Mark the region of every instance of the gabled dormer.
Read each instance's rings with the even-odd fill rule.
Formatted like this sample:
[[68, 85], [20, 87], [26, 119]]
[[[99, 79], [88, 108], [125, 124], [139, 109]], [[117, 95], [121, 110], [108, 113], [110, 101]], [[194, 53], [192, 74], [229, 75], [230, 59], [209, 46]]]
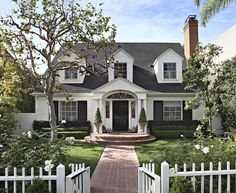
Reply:
[[134, 58], [128, 53], [124, 50], [120, 48], [115, 52], [114, 52], [112, 56], [114, 60], [114, 64], [110, 67], [109, 66], [108, 73], [108, 77], [109, 81], [113, 80], [119, 77], [122, 78], [124, 78], [132, 82], [133, 82], [133, 70]]
[[171, 49], [168, 49], [155, 60], [154, 64], [153, 64], [156, 75], [156, 76], [158, 83], [182, 83], [182, 74], [183, 60], [185, 60], [181, 56]]
[[[67, 68], [69, 69], [61, 70], [58, 72], [59, 78], [58, 76], [57, 80], [62, 83], [75, 84], [82, 84], [84, 82], [85, 74], [81, 74], [78, 69], [74, 68]], [[72, 53], [70, 55], [66, 56], [64, 56], [64, 55], [58, 58], [59, 61], [75, 61], [77, 60], [79, 61], [82, 66], [86, 66], [86, 64], [85, 60], [79, 60], [77, 58], [76, 54]]]

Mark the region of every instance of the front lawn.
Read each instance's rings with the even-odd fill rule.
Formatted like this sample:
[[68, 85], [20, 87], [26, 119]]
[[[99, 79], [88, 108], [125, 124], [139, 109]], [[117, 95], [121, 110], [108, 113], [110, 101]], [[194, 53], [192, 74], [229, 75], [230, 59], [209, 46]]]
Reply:
[[85, 163], [86, 165], [90, 166], [91, 170], [91, 174], [92, 174], [98, 162], [103, 151], [105, 146], [103, 145], [87, 143], [87, 142], [81, 140], [77, 140], [73, 145], [66, 145], [64, 148], [66, 155], [66, 164], [73, 163], [77, 164], [81, 163]]
[[188, 164], [187, 165], [187, 169], [190, 170], [192, 169], [192, 163], [196, 163], [196, 169], [200, 170], [201, 163], [205, 163], [205, 167], [207, 170], [211, 161], [216, 168], [219, 162], [222, 162], [222, 168], [226, 168], [227, 161], [229, 161], [234, 165], [236, 158], [236, 144], [234, 140], [225, 138], [204, 138], [200, 140], [185, 140], [181, 139], [177, 140], [160, 140], [149, 144], [139, 145], [135, 146], [136, 153], [140, 164], [145, 163], [151, 162], [155, 163], [156, 168], [158, 174], [160, 171], [161, 163], [165, 161], [169, 163], [170, 167], [174, 167], [175, 164], [178, 164], [181, 169], [184, 163]]
[[174, 148], [179, 148], [178, 145], [177, 140], [173, 139], [168, 139], [170, 140], [159, 140], [152, 143], [140, 145], [135, 146], [135, 150], [140, 164], [145, 163], [147, 163], [154, 159], [158, 154], [162, 154], [164, 152]]

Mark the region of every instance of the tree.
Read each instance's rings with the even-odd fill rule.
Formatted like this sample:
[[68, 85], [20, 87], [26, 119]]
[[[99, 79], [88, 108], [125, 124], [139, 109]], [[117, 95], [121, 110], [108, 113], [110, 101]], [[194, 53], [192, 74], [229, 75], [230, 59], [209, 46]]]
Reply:
[[140, 114], [139, 121], [139, 123], [141, 127], [142, 131], [143, 131], [146, 125], [147, 121], [145, 109], [142, 107]]
[[[57, 130], [55, 109], [53, 99], [56, 83], [57, 72], [71, 67], [77, 68], [82, 73], [100, 73], [102, 68], [107, 68], [107, 64], [89, 63], [87, 59], [88, 56], [94, 55], [105, 47], [113, 43], [116, 32], [115, 26], [109, 24], [111, 18], [102, 16], [102, 9], [99, 7], [98, 11], [90, 2], [83, 8], [80, 4], [70, 0], [14, 0], [17, 8], [13, 10], [13, 14], [1, 19], [2, 28], [1, 29], [1, 38], [4, 44], [24, 71], [30, 73], [40, 81], [49, 106], [49, 120], [51, 128], [51, 142], [57, 138]], [[75, 61], [65, 61], [53, 60], [57, 50], [60, 46], [64, 56], [70, 56], [72, 53], [76, 55]], [[79, 41], [84, 47], [80, 53], [75, 52], [74, 47]], [[43, 74], [38, 71], [44, 64], [47, 68], [47, 72]], [[87, 66], [81, 65], [81, 61], [85, 61]]]
[[218, 64], [214, 63], [214, 59], [221, 53], [221, 48], [217, 46], [212, 44], [208, 44], [207, 46], [203, 46], [200, 44], [196, 49], [195, 53], [192, 56], [188, 61], [187, 67], [184, 70], [184, 81], [186, 85], [185, 89], [193, 91], [196, 93], [194, 97], [189, 98], [187, 101], [187, 108], [197, 108], [202, 102], [205, 107], [204, 110], [204, 118], [202, 119], [202, 123], [207, 125], [209, 130], [212, 135], [213, 131], [212, 124], [212, 119], [214, 115], [218, 112], [219, 108], [219, 92], [218, 88], [215, 83], [217, 78], [216, 77], [219, 68]]
[[219, 71], [216, 82], [216, 85], [220, 94], [220, 114], [222, 118], [224, 127], [230, 130], [235, 130], [236, 128], [236, 85], [236, 57], [231, 58], [233, 59], [227, 60], [221, 63]]
[[[207, 0], [202, 7], [201, 10], [200, 14], [201, 18], [201, 23], [205, 26], [208, 21], [215, 15], [222, 10], [223, 10], [230, 6], [231, 4], [236, 3], [234, 0]], [[195, 4], [199, 7], [201, 4], [201, 0], [194, 0]]]

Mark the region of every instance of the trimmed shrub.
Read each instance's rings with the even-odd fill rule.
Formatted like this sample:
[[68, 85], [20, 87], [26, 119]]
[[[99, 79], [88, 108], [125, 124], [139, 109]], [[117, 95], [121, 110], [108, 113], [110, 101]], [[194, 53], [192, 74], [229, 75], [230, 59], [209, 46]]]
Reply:
[[31, 183], [27, 189], [26, 193], [51, 193], [48, 191], [48, 187], [47, 182], [40, 179], [35, 179], [34, 178], [33, 183], [32, 185]]
[[191, 180], [186, 177], [175, 177], [171, 186], [170, 193], [194, 193], [193, 185]]
[[77, 139], [83, 139], [88, 135], [87, 132], [79, 131], [65, 131], [63, 132], [58, 132], [58, 138], [75, 137], [73, 138]]
[[182, 134], [185, 138], [189, 138], [193, 137], [193, 135], [197, 127], [200, 123], [199, 121], [193, 120], [195, 121], [187, 120], [183, 120], [181, 121], [148, 121], [148, 128], [149, 128], [151, 133], [159, 138], [180, 138]]
[[[60, 127], [58, 128], [60, 131], [60, 128], [64, 128], [64, 130], [69, 131], [87, 131], [87, 134], [90, 134], [91, 130], [91, 122], [89, 121], [68, 121], [64, 124], [63, 124], [59, 121], [57, 121], [57, 125]], [[43, 131], [45, 129], [51, 128], [50, 127], [49, 121], [36, 121], [36, 119], [33, 123], [33, 129], [38, 132]]]

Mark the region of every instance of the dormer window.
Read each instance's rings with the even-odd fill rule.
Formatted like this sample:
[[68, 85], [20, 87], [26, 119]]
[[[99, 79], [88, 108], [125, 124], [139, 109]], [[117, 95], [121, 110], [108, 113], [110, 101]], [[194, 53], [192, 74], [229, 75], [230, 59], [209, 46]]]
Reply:
[[163, 67], [164, 71], [164, 79], [176, 79], [176, 63], [164, 63], [164, 69]]
[[114, 68], [114, 77], [117, 78], [119, 77], [127, 79], [127, 63], [115, 63]]
[[65, 69], [65, 79], [77, 79], [78, 77], [78, 72], [76, 68], [67, 68], [69, 69]]

